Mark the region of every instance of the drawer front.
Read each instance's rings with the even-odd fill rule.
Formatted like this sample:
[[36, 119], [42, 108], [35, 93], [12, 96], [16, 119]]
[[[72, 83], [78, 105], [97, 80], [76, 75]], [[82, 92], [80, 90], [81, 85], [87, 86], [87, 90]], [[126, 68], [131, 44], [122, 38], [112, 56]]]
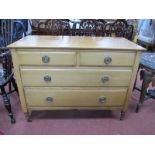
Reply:
[[110, 52], [81, 52], [80, 55], [80, 65], [83, 66], [132, 66], [134, 63], [135, 58], [135, 54], [134, 52], [132, 53]]
[[24, 86], [128, 86], [129, 84], [130, 79], [132, 71], [131, 69], [109, 69], [111, 68], [105, 69], [60, 69], [40, 68], [36, 68], [22, 67], [21, 70], [22, 81]]
[[76, 63], [76, 52], [30, 52], [32, 51], [28, 52], [24, 52], [24, 51], [22, 52], [16, 52], [18, 53], [19, 63], [19, 64], [26, 65], [56, 65], [54, 66], [58, 65], [62, 65], [66, 66], [64, 65], [74, 66]]
[[83, 89], [82, 90], [78, 89], [72, 90], [58, 89], [44, 88], [37, 88], [33, 87], [35, 88], [25, 88], [26, 100], [28, 105], [30, 106], [47, 107], [52, 107], [50, 106], [56, 107], [60, 107], [58, 106], [65, 107], [85, 107], [90, 106], [94, 107], [103, 106], [122, 106], [124, 102], [126, 95], [127, 89], [125, 88], [115, 88], [103, 90], [95, 90], [91, 89], [87, 90]]

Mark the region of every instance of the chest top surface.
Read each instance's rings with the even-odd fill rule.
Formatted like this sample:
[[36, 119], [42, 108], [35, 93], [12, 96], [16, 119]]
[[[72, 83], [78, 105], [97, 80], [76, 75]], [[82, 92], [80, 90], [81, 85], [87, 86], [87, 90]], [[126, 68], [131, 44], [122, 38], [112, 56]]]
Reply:
[[109, 49], [114, 50], [112, 49], [119, 50], [132, 50], [141, 51], [146, 49], [124, 38], [114, 37], [98, 37], [74, 36], [43, 36], [33, 35], [29, 35], [19, 40], [14, 43], [10, 44], [8, 47], [12, 49], [15, 48], [57, 48], [76, 49]]

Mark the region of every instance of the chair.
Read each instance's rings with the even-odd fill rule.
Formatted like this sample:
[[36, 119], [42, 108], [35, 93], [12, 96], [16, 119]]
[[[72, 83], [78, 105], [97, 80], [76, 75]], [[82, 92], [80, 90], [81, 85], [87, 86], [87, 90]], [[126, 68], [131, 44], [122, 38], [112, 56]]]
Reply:
[[[11, 54], [9, 50], [8, 52], [8, 49], [1, 48], [1, 52], [0, 56], [2, 63], [2, 68], [0, 68], [0, 88], [1, 92], [0, 95], [2, 95], [3, 100], [5, 107], [8, 112], [9, 117], [11, 118], [11, 122], [12, 124], [16, 122], [16, 121], [13, 115], [10, 102], [10, 98], [9, 95], [15, 91], [18, 93], [18, 90], [15, 79], [14, 78], [14, 73], [12, 71], [12, 67]], [[7, 91], [7, 86], [10, 82], [14, 88], [15, 89], [11, 90]]]
[[132, 40], [134, 27], [132, 26], [134, 25], [129, 25], [125, 19], [118, 19], [116, 20], [112, 23], [105, 23], [104, 32], [105, 36], [109, 36], [112, 37], [110, 36], [119, 37], [123, 37], [129, 40]]
[[80, 27], [81, 20], [79, 19], [77, 20], [71, 20], [69, 21], [73, 24], [72, 29], [72, 36], [80, 36], [81, 35], [80, 32], [79, 25]]
[[1, 36], [0, 37], [2, 38], [3, 42], [0, 46], [1, 47], [5, 47], [9, 44], [18, 40], [22, 38], [22, 37], [27, 35], [26, 33], [26, 29], [23, 23], [19, 20], [3, 20], [0, 26], [0, 32]]
[[82, 19], [80, 23], [80, 24], [79, 28], [81, 32], [80, 31], [80, 35], [81, 35], [84, 36], [82, 35], [87, 36], [96, 36], [96, 32], [97, 22], [95, 19]]
[[[142, 53], [139, 68], [140, 74], [140, 78], [142, 81], [142, 85], [141, 89], [137, 88], [136, 85], [136, 80], [135, 83], [134, 89], [136, 89], [141, 92], [140, 94], [139, 103], [137, 104], [136, 111], [138, 113], [140, 105], [142, 105], [146, 99], [152, 98], [155, 99], [155, 90], [148, 90], [150, 82], [151, 84], [152, 82], [152, 86], [155, 86], [155, 53], [147, 52], [144, 53]], [[139, 31], [138, 36], [137, 43], [147, 48], [148, 51], [150, 46], [151, 48], [153, 50], [155, 46], [155, 20], [153, 25], [152, 20], [146, 19], [148, 20], [140, 20], [139, 25]]]
[[132, 25], [128, 25], [128, 26], [125, 33], [124, 37], [127, 39], [132, 41], [133, 39], [134, 26]]
[[[3, 52], [9, 50], [6, 47], [7, 45], [20, 39], [24, 36], [28, 35], [26, 34], [26, 30], [23, 23], [19, 20], [12, 20], [14, 21], [8, 20], [4, 20], [6, 21], [2, 21], [5, 23], [0, 26], [2, 26], [1, 29], [1, 34], [2, 34], [0, 38], [0, 46], [2, 50], [3, 48]], [[9, 81], [9, 89], [11, 92], [11, 84]], [[11, 30], [11, 25], [13, 25], [13, 27]], [[0, 53], [2, 52], [1, 50]], [[13, 68], [13, 65], [12, 66]]]
[[113, 27], [114, 31], [116, 37], [124, 37], [126, 32], [126, 30], [128, 26], [128, 25], [126, 21], [127, 20], [118, 19], [113, 23]]
[[[15, 91], [18, 93], [18, 90], [15, 79], [14, 78], [13, 67], [12, 63], [11, 54], [8, 48], [6, 48], [7, 45], [11, 43], [10, 40], [13, 42], [23, 37], [24, 36], [26, 36], [26, 31], [24, 26], [21, 21], [15, 21], [17, 20], [10, 21], [12, 20], [10, 20], [2, 21], [5, 23], [1, 25], [1, 31], [0, 33], [2, 34], [0, 37], [0, 57], [1, 61], [0, 76], [0, 88], [1, 92], [0, 95], [2, 95], [3, 101], [6, 108], [8, 112], [10, 119], [11, 117], [11, 122], [12, 124], [16, 122], [16, 121], [13, 115], [11, 107], [9, 95]], [[13, 25], [13, 30], [11, 26], [11, 25]], [[13, 85], [13, 89], [12, 91], [12, 87]], [[6, 24], [7, 23], [9, 24]]]
[[142, 53], [139, 67], [140, 73], [140, 78], [142, 81], [142, 85], [141, 89], [139, 89], [135, 87], [135, 89], [139, 90], [140, 92], [141, 90], [139, 101], [138, 105], [137, 103], [136, 112], [138, 113], [140, 105], [142, 105], [146, 99], [147, 100], [151, 98], [154, 99], [155, 99], [155, 88], [154, 90], [152, 89], [147, 89], [149, 88], [149, 84], [152, 83], [152, 86], [155, 87], [155, 53], [151, 53], [145, 52], [147, 53]]
[[42, 34], [49, 35], [53, 35], [57, 36], [62, 35], [62, 27], [61, 20], [57, 19], [50, 19], [45, 22], [40, 22], [38, 26], [39, 30], [41, 33]]
[[28, 35], [26, 34], [26, 30], [24, 25], [21, 21], [17, 20], [15, 20], [13, 24], [13, 37], [12, 35], [13, 40], [12, 38], [13, 42], [18, 40], [22, 38], [24, 38], [22, 37]]
[[99, 21], [97, 21], [96, 30], [96, 36], [101, 36], [99, 37], [105, 36], [105, 32], [104, 34], [105, 30], [104, 32], [106, 23]]
[[44, 22], [40, 22], [38, 25], [38, 30], [40, 35], [53, 35], [57, 36], [61, 35], [59, 36], [66, 35], [71, 35], [71, 31], [70, 27], [69, 20], [65, 19], [64, 20], [58, 19], [48, 19], [48, 20]]
[[104, 27], [104, 28], [103, 32], [105, 37], [111, 37], [113, 32], [112, 29], [113, 29], [112, 25], [113, 27], [113, 23], [106, 23]]
[[46, 21], [42, 22], [39, 22], [38, 25], [37, 29], [36, 27], [37, 35], [47, 35], [47, 31], [45, 25]]
[[71, 27], [69, 21], [70, 23], [70, 21], [66, 19], [67, 20], [61, 20], [62, 28], [62, 35], [65, 36], [71, 36], [72, 34], [72, 32]]
[[40, 20], [38, 19], [31, 19], [33, 20], [28, 20], [30, 21], [30, 25], [32, 30], [32, 35], [39, 35], [38, 24], [39, 26]]
[[139, 27], [138, 37], [137, 42], [139, 44], [146, 47], [148, 49], [150, 48], [152, 52], [155, 48], [155, 20], [149, 19], [145, 20], [140, 20]]

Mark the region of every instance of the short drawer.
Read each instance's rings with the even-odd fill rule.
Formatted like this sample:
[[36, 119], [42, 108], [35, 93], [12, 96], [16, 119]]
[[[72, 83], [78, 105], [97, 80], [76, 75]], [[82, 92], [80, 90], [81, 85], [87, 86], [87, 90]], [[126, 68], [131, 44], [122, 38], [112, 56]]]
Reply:
[[41, 107], [52, 107], [50, 106], [56, 107], [60, 107], [58, 106], [65, 107], [88, 107], [93, 106], [91, 107], [106, 106], [119, 106], [123, 105], [124, 101], [126, 96], [127, 88], [109, 88], [100, 90], [90, 89], [75, 89], [71, 90], [60, 88], [62, 89], [55, 89], [44, 87], [46, 88], [38, 88], [32, 87], [34, 88], [25, 88], [26, 99], [28, 106]]
[[134, 53], [118, 52], [81, 52], [80, 55], [80, 65], [83, 66], [132, 66], [134, 63], [135, 57], [135, 53], [133, 52]]
[[74, 52], [34, 52], [28, 51], [30, 52], [25, 51], [27, 52], [21, 51], [23, 52], [17, 52], [18, 54], [19, 64], [24, 65], [51, 65], [55, 66], [59, 65], [74, 66], [76, 63], [76, 53]]
[[109, 67], [106, 69], [95, 69], [91, 68], [81, 69], [61, 69], [55, 68], [57, 69], [52, 69], [49, 67], [38, 67], [34, 68], [30, 67], [21, 67], [21, 71], [22, 81], [24, 86], [101, 86], [99, 87], [106, 86], [128, 86], [129, 84], [132, 71], [131, 69], [122, 68], [118, 69], [114, 69]]

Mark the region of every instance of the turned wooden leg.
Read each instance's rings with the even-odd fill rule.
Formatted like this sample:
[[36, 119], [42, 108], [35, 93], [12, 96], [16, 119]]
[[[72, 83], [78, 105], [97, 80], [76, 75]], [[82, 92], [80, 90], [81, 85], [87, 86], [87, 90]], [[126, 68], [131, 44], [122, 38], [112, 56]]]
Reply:
[[30, 111], [26, 113], [25, 114], [27, 121], [28, 122], [32, 122], [32, 118], [31, 115], [32, 111]]
[[8, 114], [11, 119], [11, 123], [14, 124], [16, 121], [13, 115], [10, 102], [10, 99], [7, 94], [4, 87], [1, 88], [1, 89], [3, 100], [5, 107], [8, 112]]
[[9, 83], [9, 92], [11, 92], [12, 91], [11, 80]]
[[152, 79], [153, 74], [151, 72], [144, 70], [143, 69], [142, 80], [143, 80], [142, 85], [140, 97], [138, 105], [137, 103], [136, 111], [138, 114], [140, 104], [143, 104], [145, 97], [147, 93], [147, 88], [149, 87], [149, 83], [153, 80]]
[[120, 118], [120, 120], [123, 120], [125, 116], [125, 111], [121, 111]]
[[18, 95], [19, 95], [18, 92], [18, 88], [16, 82], [14, 78], [12, 78], [11, 81], [14, 88]]
[[136, 89], [137, 79], [140, 67], [139, 65], [137, 72], [135, 81], [133, 89], [133, 91]]
[[32, 122], [32, 119], [30, 115], [28, 115], [27, 118], [27, 122]]

